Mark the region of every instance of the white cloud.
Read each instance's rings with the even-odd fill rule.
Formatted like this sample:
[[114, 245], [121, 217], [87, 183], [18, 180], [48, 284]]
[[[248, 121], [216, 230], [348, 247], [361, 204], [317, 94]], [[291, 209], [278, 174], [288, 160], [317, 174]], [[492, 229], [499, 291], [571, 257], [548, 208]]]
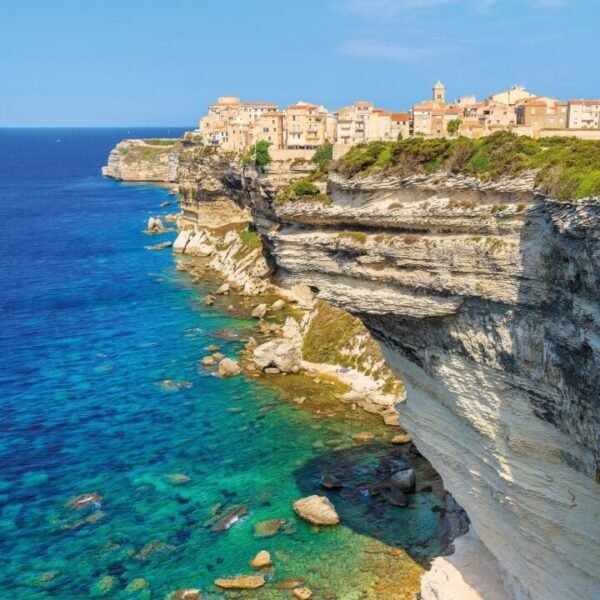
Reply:
[[351, 40], [342, 45], [340, 49], [341, 53], [348, 56], [383, 59], [400, 62], [411, 62], [420, 60], [425, 57], [431, 55], [434, 50], [430, 47], [413, 47], [390, 44], [373, 40]]

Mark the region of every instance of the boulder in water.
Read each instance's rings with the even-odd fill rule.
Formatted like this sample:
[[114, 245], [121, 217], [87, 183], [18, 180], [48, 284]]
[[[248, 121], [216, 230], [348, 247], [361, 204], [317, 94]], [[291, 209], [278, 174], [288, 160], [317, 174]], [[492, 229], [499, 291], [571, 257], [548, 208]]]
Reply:
[[285, 304], [284, 300], [280, 299], [278, 300], [277, 300], [271, 305], [271, 309], [274, 311], [279, 311], [283, 309], [285, 305]]
[[161, 233], [165, 231], [165, 229], [161, 220], [160, 217], [149, 217], [146, 230], [147, 233]]
[[257, 318], [263, 318], [267, 311], [267, 305], [263, 303], [264, 304], [259, 304], [253, 308], [251, 312], [251, 316]]
[[220, 377], [227, 377], [236, 376], [241, 373], [241, 368], [238, 362], [232, 359], [228, 358], [224, 358], [220, 361], [217, 373]]
[[384, 482], [388, 488], [394, 489], [406, 493], [410, 493], [414, 492], [416, 483], [416, 478], [414, 469], [410, 468], [404, 470], [398, 471], [392, 475]]
[[254, 569], [259, 569], [267, 567], [272, 565], [272, 561], [269, 552], [262, 550], [250, 561], [250, 566]]
[[343, 488], [343, 484], [338, 478], [331, 474], [324, 474], [321, 479], [320, 482], [321, 487], [325, 489], [338, 489]]
[[339, 523], [340, 519], [335, 508], [329, 499], [323, 496], [313, 495], [296, 501], [293, 505], [295, 512], [303, 519], [315, 525], [335, 525]]

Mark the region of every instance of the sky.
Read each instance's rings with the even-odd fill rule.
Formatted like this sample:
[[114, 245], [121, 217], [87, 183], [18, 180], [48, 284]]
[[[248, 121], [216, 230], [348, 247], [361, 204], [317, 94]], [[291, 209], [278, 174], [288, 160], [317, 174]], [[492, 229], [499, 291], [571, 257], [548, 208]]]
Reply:
[[0, 0], [0, 126], [194, 126], [210, 102], [222, 95], [235, 95], [249, 101], [273, 101], [283, 107], [299, 100], [322, 104], [332, 110], [359, 100], [369, 100], [388, 110], [402, 110], [430, 96], [433, 84], [439, 79], [445, 83], [449, 99], [472, 93], [481, 98], [519, 83], [534, 93], [562, 98], [600, 98], [600, 0], [99, 0]]

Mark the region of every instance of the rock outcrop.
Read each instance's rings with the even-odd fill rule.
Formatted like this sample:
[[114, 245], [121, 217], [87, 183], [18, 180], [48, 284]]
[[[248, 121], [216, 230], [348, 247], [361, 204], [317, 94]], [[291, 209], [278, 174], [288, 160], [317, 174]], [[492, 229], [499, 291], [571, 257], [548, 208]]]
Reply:
[[179, 145], [176, 140], [124, 140], [115, 147], [110, 153], [107, 165], [101, 169], [104, 176], [127, 181], [154, 182], [169, 183], [177, 181], [179, 157]]

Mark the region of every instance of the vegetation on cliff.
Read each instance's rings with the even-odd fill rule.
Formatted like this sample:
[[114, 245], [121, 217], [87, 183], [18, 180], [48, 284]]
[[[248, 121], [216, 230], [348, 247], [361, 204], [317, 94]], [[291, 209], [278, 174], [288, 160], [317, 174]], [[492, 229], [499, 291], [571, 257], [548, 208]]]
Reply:
[[168, 138], [156, 138], [154, 139], [145, 139], [144, 141], [146, 144], [158, 146], [172, 146], [179, 141], [178, 139]]
[[242, 161], [247, 164], [253, 164], [259, 167], [266, 167], [272, 160], [269, 151], [270, 143], [264, 140], [261, 140], [251, 147], [246, 154], [242, 157]]
[[331, 200], [327, 194], [321, 192], [319, 187], [313, 183], [309, 177], [307, 177], [292, 183], [285, 187], [278, 195], [276, 199], [276, 204], [285, 204], [286, 202], [301, 201], [312, 201], [330, 204]]
[[385, 360], [379, 346], [359, 319], [347, 312], [319, 299], [317, 303], [315, 313], [304, 336], [302, 350], [304, 359], [316, 363], [336, 364], [343, 367], [354, 368], [376, 379], [385, 380], [384, 393], [398, 393], [402, 391], [402, 384], [393, 375], [385, 364]]
[[537, 171], [536, 184], [544, 194], [560, 200], [575, 200], [590, 196], [600, 196], [600, 141], [584, 140], [573, 138], [553, 137], [536, 140], [506, 132], [499, 132], [490, 136], [475, 140], [462, 137], [455, 139], [434, 138], [430, 139], [412, 138], [395, 142], [374, 142], [359, 145], [351, 149], [344, 157], [333, 164], [333, 169], [347, 177], [362, 176], [379, 172], [404, 177], [416, 174], [429, 174], [438, 172], [476, 176], [484, 180], [508, 176], [515, 177], [531, 170]]
[[131, 144], [119, 150], [120, 153], [124, 162], [128, 164], [132, 164], [138, 162], [150, 161], [158, 158], [163, 155], [167, 155], [171, 151], [173, 144], [154, 144], [154, 140], [145, 140], [145, 144]]
[[322, 145], [317, 148], [311, 160], [318, 165], [329, 162], [333, 159], [333, 144], [328, 143]]

